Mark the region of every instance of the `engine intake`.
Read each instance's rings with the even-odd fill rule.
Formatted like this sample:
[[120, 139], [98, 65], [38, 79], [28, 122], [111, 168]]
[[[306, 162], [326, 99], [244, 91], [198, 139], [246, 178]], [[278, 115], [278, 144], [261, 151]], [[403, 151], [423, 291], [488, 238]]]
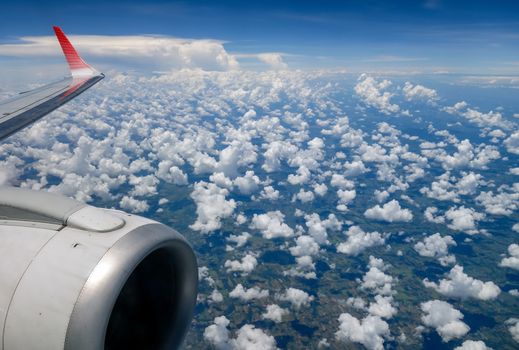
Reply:
[[[181, 345], [190, 325], [196, 299], [198, 280], [196, 258], [193, 251], [183, 236], [174, 230], [154, 221], [117, 211], [94, 208], [63, 197], [41, 192], [0, 187], [0, 327], [4, 328], [0, 349], [108, 349], [175, 349]], [[41, 211], [36, 203], [47, 203]], [[24, 207], [27, 199], [31, 204]]]

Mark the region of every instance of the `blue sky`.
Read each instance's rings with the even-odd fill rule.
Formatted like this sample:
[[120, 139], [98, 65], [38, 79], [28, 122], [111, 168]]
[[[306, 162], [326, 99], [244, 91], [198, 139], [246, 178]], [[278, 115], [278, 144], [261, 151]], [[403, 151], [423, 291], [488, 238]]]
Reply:
[[512, 1], [444, 1], [440, 0], [388, 1], [359, 1], [261, 1], [192, 1], [188, 2], [166, 1], [145, 2], [129, 1], [73, 1], [19, 2], [3, 3], [0, 18], [0, 43], [14, 43], [22, 36], [51, 35], [51, 25], [60, 25], [68, 33], [82, 35], [127, 35], [154, 34], [184, 38], [221, 40], [229, 54], [254, 54], [262, 52], [283, 53], [283, 59], [290, 68], [345, 68], [354, 71], [415, 71], [428, 72], [447, 71], [456, 73], [503, 74], [519, 74], [519, 3]]

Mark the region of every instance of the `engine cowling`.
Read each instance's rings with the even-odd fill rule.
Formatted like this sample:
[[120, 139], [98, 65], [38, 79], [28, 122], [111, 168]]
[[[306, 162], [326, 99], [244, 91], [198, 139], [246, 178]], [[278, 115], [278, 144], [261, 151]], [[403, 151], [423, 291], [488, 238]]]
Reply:
[[97, 208], [57, 195], [31, 190], [3, 187], [0, 191], [0, 327], [3, 331], [0, 349], [8, 350], [17, 349], [175, 349], [181, 345], [190, 325], [196, 301], [198, 279], [196, 258], [192, 249], [184, 237], [174, 230], [155, 221], [118, 211]]

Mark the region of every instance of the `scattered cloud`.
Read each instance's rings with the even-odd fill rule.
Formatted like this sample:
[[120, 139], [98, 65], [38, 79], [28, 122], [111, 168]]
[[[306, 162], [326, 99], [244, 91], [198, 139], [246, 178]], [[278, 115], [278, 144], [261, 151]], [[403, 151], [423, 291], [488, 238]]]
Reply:
[[424, 314], [422, 317], [422, 321], [424, 325], [435, 329], [441, 337], [444, 342], [447, 342], [453, 339], [462, 337], [470, 331], [470, 327], [462, 321], [464, 315], [459, 311], [446, 302], [438, 300], [431, 300], [421, 304], [421, 308]]
[[427, 278], [423, 280], [424, 285], [429, 288], [432, 288], [439, 293], [448, 297], [464, 299], [471, 298], [482, 300], [492, 300], [498, 297], [501, 292], [500, 288], [493, 281], [484, 282], [469, 276], [463, 272], [463, 266], [455, 265], [450, 271], [445, 279], [441, 279], [439, 283], [431, 282]]

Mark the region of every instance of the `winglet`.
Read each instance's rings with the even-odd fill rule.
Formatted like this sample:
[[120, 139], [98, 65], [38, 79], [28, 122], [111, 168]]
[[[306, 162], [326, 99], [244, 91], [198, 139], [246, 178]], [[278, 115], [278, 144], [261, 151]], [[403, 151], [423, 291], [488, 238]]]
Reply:
[[72, 77], [81, 76], [90, 76], [99, 75], [99, 72], [85, 62], [79, 55], [66, 36], [63, 32], [60, 27], [53, 26], [54, 31], [57, 38], [60, 44], [64, 54], [69, 66]]

